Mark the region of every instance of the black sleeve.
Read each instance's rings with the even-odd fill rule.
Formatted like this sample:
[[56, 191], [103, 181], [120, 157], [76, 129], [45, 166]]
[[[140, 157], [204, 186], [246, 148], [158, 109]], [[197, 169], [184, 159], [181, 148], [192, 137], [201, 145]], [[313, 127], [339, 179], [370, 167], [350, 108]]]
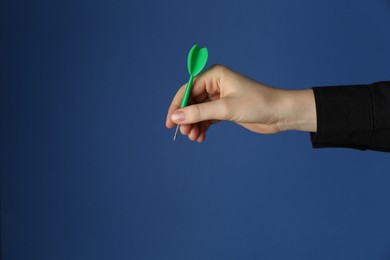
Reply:
[[317, 133], [311, 133], [312, 146], [315, 148], [332, 147], [341, 147], [354, 148], [364, 150], [366, 149], [390, 152], [390, 81], [383, 81], [374, 83], [370, 85], [337, 86], [325, 87], [315, 87], [313, 88], [316, 105], [317, 119]]

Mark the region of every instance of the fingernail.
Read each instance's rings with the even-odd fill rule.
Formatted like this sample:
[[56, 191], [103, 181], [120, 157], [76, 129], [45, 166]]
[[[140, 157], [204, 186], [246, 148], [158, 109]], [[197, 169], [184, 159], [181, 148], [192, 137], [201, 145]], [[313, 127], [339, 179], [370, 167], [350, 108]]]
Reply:
[[173, 113], [171, 117], [171, 118], [174, 122], [179, 123], [185, 120], [185, 117], [183, 112], [181, 111], [177, 111]]

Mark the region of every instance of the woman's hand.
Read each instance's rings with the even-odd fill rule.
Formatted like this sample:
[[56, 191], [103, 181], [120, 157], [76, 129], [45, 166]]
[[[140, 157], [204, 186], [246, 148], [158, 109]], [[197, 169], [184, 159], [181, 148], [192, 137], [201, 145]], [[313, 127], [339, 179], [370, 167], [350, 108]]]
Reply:
[[194, 79], [191, 95], [188, 106], [180, 109], [180, 105], [186, 86], [186, 84], [181, 87], [175, 96], [169, 108], [166, 120], [166, 127], [173, 128], [176, 124], [180, 124], [180, 130], [183, 135], [188, 135], [190, 140], [201, 142], [206, 138], [206, 132], [211, 125], [222, 120], [232, 121], [256, 133], [269, 134], [289, 130], [316, 131], [316, 116], [314, 96], [312, 89], [302, 90], [285, 90], [273, 88], [257, 82], [221, 65], [215, 65]]

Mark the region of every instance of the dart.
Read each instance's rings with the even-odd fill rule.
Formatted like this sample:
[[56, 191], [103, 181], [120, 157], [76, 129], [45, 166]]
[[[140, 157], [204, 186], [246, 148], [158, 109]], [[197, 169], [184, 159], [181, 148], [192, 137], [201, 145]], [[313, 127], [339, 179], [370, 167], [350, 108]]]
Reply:
[[[206, 64], [207, 62], [208, 56], [208, 52], [207, 48], [199, 48], [198, 45], [194, 45], [190, 50], [189, 52], [187, 61], [188, 71], [190, 75], [189, 81], [188, 81], [184, 95], [180, 105], [180, 108], [187, 106], [191, 91], [193, 80], [202, 70]], [[175, 133], [173, 139], [174, 142], [176, 138], [178, 130], [180, 126], [179, 123], [176, 128]]]

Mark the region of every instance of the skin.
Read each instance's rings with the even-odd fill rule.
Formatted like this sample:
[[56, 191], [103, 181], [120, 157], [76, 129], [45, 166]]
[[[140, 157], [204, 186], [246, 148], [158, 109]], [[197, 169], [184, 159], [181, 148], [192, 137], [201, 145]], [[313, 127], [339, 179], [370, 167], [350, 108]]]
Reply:
[[180, 109], [180, 103], [184, 94], [186, 83], [179, 89], [172, 101], [166, 119], [166, 128], [173, 128], [176, 124], [180, 124], [180, 132], [192, 141], [203, 142], [206, 137], [206, 133], [210, 126], [223, 120], [234, 122], [253, 132], [264, 134], [272, 134], [290, 130], [295, 130], [311, 132], [316, 132], [317, 126], [315, 101], [313, 91], [309, 89], [301, 90], [286, 90], [271, 87], [248, 78], [222, 65], [215, 65], [194, 79], [189, 106]]

